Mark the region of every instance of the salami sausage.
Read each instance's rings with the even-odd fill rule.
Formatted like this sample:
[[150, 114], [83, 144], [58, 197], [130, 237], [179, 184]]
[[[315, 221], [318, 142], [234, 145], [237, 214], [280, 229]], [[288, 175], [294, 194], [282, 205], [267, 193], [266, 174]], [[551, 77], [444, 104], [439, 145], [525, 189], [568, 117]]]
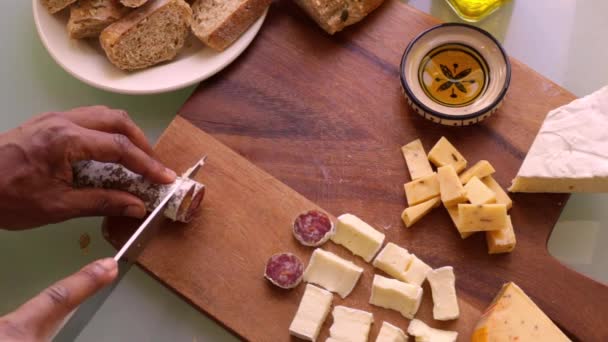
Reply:
[[264, 276], [273, 284], [284, 289], [290, 289], [296, 287], [301, 282], [304, 270], [303, 262], [298, 257], [291, 253], [279, 253], [271, 256], [266, 264]]
[[[141, 176], [130, 171], [121, 165], [113, 163], [105, 163], [94, 161], [81, 161], [73, 165], [73, 183], [76, 188], [91, 187], [113, 189], [125, 191], [141, 199], [145, 204], [147, 210], [151, 211], [158, 206], [167, 193], [177, 186], [177, 181], [171, 184], [152, 184]], [[165, 216], [173, 221], [188, 222], [192, 219], [204, 197], [205, 191], [204, 185], [186, 177], [170, 200], [164, 212]]]
[[321, 245], [327, 241], [335, 232], [335, 226], [329, 217], [324, 213], [317, 210], [312, 210], [298, 216], [295, 220], [293, 226], [293, 233], [296, 239], [303, 245], [316, 247]]

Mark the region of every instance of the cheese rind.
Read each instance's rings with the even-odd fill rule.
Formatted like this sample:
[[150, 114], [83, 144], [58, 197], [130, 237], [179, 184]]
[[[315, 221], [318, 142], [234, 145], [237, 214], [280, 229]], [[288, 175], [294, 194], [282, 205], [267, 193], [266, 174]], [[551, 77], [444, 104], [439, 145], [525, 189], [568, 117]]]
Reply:
[[608, 192], [608, 86], [593, 93], [554, 110], [548, 113], [509, 191], [516, 192]]
[[457, 173], [465, 169], [467, 165], [467, 161], [457, 149], [443, 136], [434, 146], [429, 152], [428, 157], [431, 162], [437, 167], [440, 167], [448, 165], [452, 165]]
[[373, 280], [371, 296], [369, 302], [370, 304], [400, 312], [405, 318], [412, 319], [418, 310], [422, 299], [423, 290], [420, 286], [406, 283], [398, 280], [384, 277], [379, 275], [375, 275]]
[[385, 321], [383, 322], [380, 330], [375, 342], [407, 342], [408, 340], [407, 336], [402, 329], [399, 328]]
[[456, 342], [458, 337], [458, 333], [453, 331], [449, 331], [437, 329], [430, 327], [423, 322], [417, 319], [413, 319], [410, 323], [407, 331], [409, 335], [415, 336], [415, 340], [418, 342]]
[[511, 282], [504, 285], [493, 301], [482, 316], [474, 330], [471, 340], [472, 342], [511, 341], [516, 337], [518, 341], [552, 342], [571, 341], [521, 289], [515, 284]]
[[299, 338], [311, 341], [316, 341], [322, 326], [330, 310], [333, 296], [330, 292], [307, 283], [305, 291], [293, 320], [289, 328], [290, 334]]
[[366, 262], [370, 262], [380, 249], [385, 238], [385, 235], [354, 215], [350, 214], [344, 214], [338, 217], [338, 223], [336, 228], [336, 232], [330, 239], [335, 243], [342, 245], [354, 254], [363, 258]]
[[510, 215], [507, 215], [507, 226], [504, 228], [499, 230], [489, 231], [486, 232], [486, 238], [488, 249], [489, 254], [507, 253], [512, 252], [516, 245], [516, 239]]
[[433, 310], [433, 318], [436, 320], [452, 320], [459, 317], [459, 308], [455, 286], [455, 277], [452, 266], [446, 266], [427, 272], [427, 279], [430, 285], [432, 292], [432, 296], [434, 305]]
[[464, 187], [466, 191], [466, 196], [471, 204], [487, 204], [496, 202], [496, 194], [475, 176], [474, 175]]
[[491, 175], [495, 173], [495, 170], [491, 164], [486, 160], [481, 160], [467, 170], [460, 174], [459, 178], [462, 184], [468, 183], [471, 178], [475, 176], [480, 179]]
[[404, 210], [401, 215], [402, 220], [408, 228], [417, 222], [434, 208], [436, 208], [441, 202], [440, 197], [436, 197], [421, 203], [414, 206], [409, 207]]
[[436, 172], [428, 176], [420, 178], [404, 184], [404, 188], [406, 197], [408, 202], [408, 205], [412, 206], [423, 202], [440, 195], [440, 191], [438, 178]]
[[419, 286], [421, 286], [426, 278], [428, 272], [433, 269], [425, 263], [415, 255], [412, 253], [412, 260], [406, 271], [403, 274], [403, 278], [407, 283]]
[[471, 235], [475, 233], [476, 232], [462, 232], [460, 229], [460, 222], [458, 212], [458, 207], [457, 205], [455, 206], [445, 207], [448, 212], [449, 215], [460, 235], [462, 239], [465, 239]]
[[410, 264], [413, 259], [413, 255], [408, 252], [407, 249], [401, 247], [391, 242], [389, 242], [380, 252], [374, 260], [373, 262], [373, 266], [383, 271], [392, 277], [402, 281], [406, 281], [404, 275]]
[[505, 228], [507, 224], [507, 212], [505, 204], [486, 204], [482, 205], [464, 204], [459, 204], [458, 207], [459, 211], [460, 231], [465, 232], [484, 231], [497, 230]]
[[512, 201], [508, 195], [496, 180], [492, 176], [488, 176], [481, 179], [482, 182], [495, 193], [496, 197], [496, 203], [501, 204], [506, 204], [507, 210], [511, 209], [512, 205]]
[[349, 295], [357, 283], [364, 269], [330, 252], [317, 248], [313, 253], [308, 265], [303, 275], [303, 281], [316, 284], [330, 291], [338, 294], [343, 298]]
[[333, 319], [333, 323], [330, 329], [330, 338], [338, 341], [361, 342], [367, 342], [372, 323], [373, 323], [373, 316], [371, 313], [364, 311], [350, 308], [343, 306], [336, 306], [333, 310], [332, 315]]
[[442, 202], [447, 206], [451, 206], [456, 204], [465, 202], [467, 201], [466, 192], [460, 181], [456, 172], [452, 165], [445, 166], [439, 167], [437, 171], [441, 197]]
[[428, 160], [427, 156], [420, 139], [417, 139], [401, 147], [401, 150], [407, 165], [410, 175], [411, 179], [414, 180], [431, 175], [433, 172], [432, 168]]

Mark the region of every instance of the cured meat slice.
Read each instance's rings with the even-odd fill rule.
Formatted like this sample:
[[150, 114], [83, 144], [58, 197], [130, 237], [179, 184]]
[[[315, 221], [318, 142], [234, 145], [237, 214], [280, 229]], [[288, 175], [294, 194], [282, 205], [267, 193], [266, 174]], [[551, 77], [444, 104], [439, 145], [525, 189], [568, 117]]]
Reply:
[[[148, 181], [141, 176], [130, 171], [120, 164], [91, 161], [81, 161], [73, 165], [73, 185], [79, 188], [92, 187], [121, 190], [128, 192], [141, 199], [145, 204], [147, 210], [151, 211], [158, 206], [167, 193], [177, 186], [181, 178], [170, 184], [155, 184]], [[202, 202], [205, 192], [205, 185], [185, 177], [165, 208], [164, 215], [171, 220], [185, 223], [190, 222]]]
[[290, 289], [296, 287], [301, 282], [304, 270], [303, 262], [298, 257], [291, 253], [279, 253], [271, 256], [266, 264], [264, 276], [266, 278], [272, 283], [277, 286], [286, 289]]
[[298, 216], [295, 220], [293, 226], [293, 233], [296, 239], [303, 245], [316, 247], [321, 245], [327, 241], [335, 232], [335, 227], [329, 216], [324, 213], [317, 210], [311, 210]]

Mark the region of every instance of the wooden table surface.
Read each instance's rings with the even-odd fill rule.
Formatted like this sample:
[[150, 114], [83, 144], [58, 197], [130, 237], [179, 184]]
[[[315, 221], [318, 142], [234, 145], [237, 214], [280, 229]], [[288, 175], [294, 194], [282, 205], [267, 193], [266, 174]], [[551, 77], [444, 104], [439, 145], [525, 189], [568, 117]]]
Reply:
[[[160, 159], [174, 167], [185, 167], [185, 158], [172, 151], [179, 141], [195, 144], [202, 152], [205, 142], [216, 145], [203, 133], [200, 138], [186, 138], [180, 134], [197, 135], [185, 121], [202, 129], [265, 171], [329, 212], [338, 215], [345, 212], [353, 213], [386, 233], [388, 240], [404, 246], [434, 267], [453, 265], [457, 275], [457, 285], [463, 316], [456, 322], [441, 326], [458, 329], [465, 340], [478, 316], [505, 282], [514, 280], [567, 333], [577, 339], [592, 341], [608, 340], [608, 331], [603, 322], [608, 315], [608, 288], [560, 264], [547, 252], [547, 240], [568, 197], [554, 194], [513, 194], [514, 205], [511, 213], [518, 240], [517, 248], [512, 254], [489, 256], [483, 235], [477, 234], [465, 240], [460, 239], [445, 210], [437, 209], [410, 229], [404, 228], [399, 216], [406, 204], [402, 184], [410, 180], [398, 147], [419, 137], [427, 150], [442, 136], [447, 136], [471, 163], [487, 158], [497, 169], [496, 179], [506, 188], [515, 175], [547, 112], [572, 100], [573, 96], [519, 62], [512, 60], [512, 82], [503, 107], [484, 123], [469, 127], [444, 127], [427, 121], [411, 112], [401, 94], [398, 67], [403, 50], [412, 38], [439, 21], [395, 0], [389, 0], [364, 22], [332, 37], [325, 34], [288, 0], [274, 2], [259, 36], [241, 58], [221, 73], [201, 85], [184, 106], [157, 147]], [[190, 248], [208, 248], [210, 241], [188, 242], [170, 234], [162, 234], [148, 248], [140, 261], [142, 267], [193, 304], [244, 338], [252, 340], [283, 340], [287, 338], [287, 326], [297, 306], [301, 289], [289, 294], [281, 294], [287, 304], [268, 307], [261, 292], [257, 319], [246, 320], [234, 317], [235, 299], [257, 295], [246, 282], [227, 286], [229, 290], [210, 299], [205, 286], [218, 286], [207, 279], [212, 275], [193, 272], [206, 260], [184, 258], [184, 254], [198, 255]], [[107, 225], [110, 241], [119, 245], [134, 222], [111, 220]], [[297, 248], [292, 241], [273, 240], [274, 246], [265, 242], [258, 247], [253, 238], [251, 248], [262, 254], [273, 248]], [[427, 298], [419, 316], [430, 322], [431, 301]], [[359, 303], [365, 309], [368, 294], [354, 293], [353, 303]], [[264, 335], [274, 321], [286, 333]], [[277, 227], [259, 227], [259, 240]], [[210, 229], [200, 219], [187, 229]], [[243, 234], [223, 242], [242, 245]], [[251, 274], [260, 273], [263, 266], [251, 262]], [[232, 267], [238, 260], [228, 258], [222, 267]], [[232, 172], [224, 165], [223, 172], [227, 175]], [[298, 250], [305, 257], [311, 252]], [[399, 326], [408, 327], [404, 318]]]

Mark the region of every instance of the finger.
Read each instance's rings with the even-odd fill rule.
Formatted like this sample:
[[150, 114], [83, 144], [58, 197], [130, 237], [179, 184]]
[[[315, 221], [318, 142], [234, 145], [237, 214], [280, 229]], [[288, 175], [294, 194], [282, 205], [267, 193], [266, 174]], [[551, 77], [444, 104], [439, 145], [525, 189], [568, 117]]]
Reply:
[[169, 183], [174, 181], [176, 176], [174, 172], [164, 166], [132, 143], [127, 136], [120, 134], [111, 134], [85, 129], [77, 135], [77, 149], [81, 152], [78, 160], [71, 160], [71, 162], [90, 159], [102, 162], [108, 162], [119, 163], [134, 172], [153, 182], [160, 183]]
[[67, 119], [80, 126], [88, 129], [97, 130], [109, 133], [115, 133], [122, 134], [128, 137], [135, 145], [148, 154], [152, 155], [153, 151], [143, 131], [132, 121], [127, 112], [123, 110], [113, 109], [103, 106], [93, 106], [89, 107], [82, 107], [73, 109], [64, 113]]
[[68, 218], [78, 217], [97, 216], [124, 216], [136, 218], [143, 218], [146, 214], [146, 208], [142, 200], [124, 191], [92, 188], [82, 188], [84, 189], [72, 190], [62, 196], [62, 206], [69, 209]]
[[35, 340], [45, 340], [49, 338], [66, 316], [85, 300], [110, 283], [116, 278], [118, 271], [116, 262], [111, 258], [96, 261], [86, 266], [76, 273], [56, 283], [43, 291], [38, 295], [21, 306], [11, 315], [11, 319], [16, 325], [24, 327], [24, 330], [32, 333], [38, 338]]

